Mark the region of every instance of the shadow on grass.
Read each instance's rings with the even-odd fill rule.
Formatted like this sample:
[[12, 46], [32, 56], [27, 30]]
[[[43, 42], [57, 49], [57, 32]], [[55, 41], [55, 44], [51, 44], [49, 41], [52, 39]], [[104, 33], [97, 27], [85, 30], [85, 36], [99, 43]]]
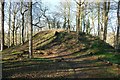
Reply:
[[[89, 76], [91, 74], [89, 71], [88, 73], [86, 72], [86, 74], [83, 74], [83, 72], [87, 71], [91, 70], [92, 73], [92, 70], [95, 70], [96, 71], [100, 69], [105, 71], [104, 68], [106, 68], [107, 70], [108, 65], [102, 64], [97, 65], [99, 64], [95, 64], [100, 61], [95, 60], [89, 61], [91, 60], [75, 61], [67, 61], [55, 62], [51, 60], [45, 59], [41, 59], [37, 58], [35, 59], [24, 61], [9, 62], [3, 63], [3, 78], [10, 78], [14, 76], [16, 78], [21, 77], [19, 78], [24, 78], [29, 77], [27, 78], [34, 76], [36, 78], [43, 77], [43, 76], [47, 77], [47, 75], [52, 75], [54, 77], [60, 77], [60, 76], [64, 77], [68, 78], [66, 77], [70, 77], [72, 76], [77, 77], [79, 76], [75, 76], [78, 73], [81, 75], [83, 75], [85, 78], [85, 76]], [[61, 75], [58, 75], [59, 74]]]

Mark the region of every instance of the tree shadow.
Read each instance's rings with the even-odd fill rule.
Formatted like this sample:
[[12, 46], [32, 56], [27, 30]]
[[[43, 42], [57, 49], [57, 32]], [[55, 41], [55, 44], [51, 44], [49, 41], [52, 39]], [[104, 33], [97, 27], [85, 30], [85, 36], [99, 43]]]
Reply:
[[[100, 70], [98, 69], [102, 69], [106, 67], [106, 68], [110, 66], [106, 64], [99, 64], [101, 65], [95, 64], [100, 61], [96, 60], [93, 60], [89, 61], [91, 60], [75, 61], [67, 61], [55, 62], [51, 60], [41, 60], [37, 59], [39, 60], [33, 59], [35, 60], [21, 61], [13, 62], [9, 62], [3, 63], [3, 78], [10, 78], [14, 76], [15, 77], [19, 77], [15, 75], [19, 75], [20, 78], [25, 78], [27, 77], [23, 75], [27, 75], [27, 74], [35, 76], [36, 78], [39, 77], [46, 76], [51, 74], [52, 76], [61, 77], [57, 75], [57, 73], [62, 75], [61, 76], [66, 77], [66, 78], [69, 77], [68, 75], [72, 73], [72, 75], [69, 76], [72, 76], [76, 75], [76, 73], [80, 73], [82, 75], [86, 76], [92, 74], [90, 73], [86, 74], [88, 75], [82, 73], [85, 71], [91, 70], [92, 73], [92, 70], [96, 69]], [[78, 70], [76, 69], [80, 69], [80, 71]], [[31, 76], [30, 76], [31, 78], [33, 77]], [[61, 73], [62, 71], [62, 74]]]

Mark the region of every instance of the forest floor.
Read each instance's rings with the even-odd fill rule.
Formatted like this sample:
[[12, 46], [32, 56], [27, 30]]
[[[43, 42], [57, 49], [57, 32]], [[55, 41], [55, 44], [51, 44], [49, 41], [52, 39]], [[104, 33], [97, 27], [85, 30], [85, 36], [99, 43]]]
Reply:
[[115, 53], [113, 48], [108, 44], [99, 39], [99, 38], [84, 34], [85, 33], [80, 33], [79, 41], [77, 41], [77, 37], [75, 32], [68, 33], [60, 30], [61, 31], [44, 31], [39, 33], [34, 36], [33, 41], [33, 49], [34, 47], [33, 54], [34, 58], [30, 59], [26, 58], [28, 57], [28, 40], [24, 45], [20, 45], [18, 46], [13, 48], [7, 49], [2, 53], [3, 58], [2, 59], [2, 68], [3, 74], [2, 72], [3, 78], [56, 78], [60, 79], [71, 78], [120, 78], [120, 66], [119, 68], [120, 60], [120, 54]]

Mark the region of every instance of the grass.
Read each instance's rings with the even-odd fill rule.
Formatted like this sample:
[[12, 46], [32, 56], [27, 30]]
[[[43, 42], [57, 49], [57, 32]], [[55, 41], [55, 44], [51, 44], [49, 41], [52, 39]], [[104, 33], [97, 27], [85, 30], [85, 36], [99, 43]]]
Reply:
[[52, 62], [54, 61], [49, 59], [43, 58], [32, 58], [31, 61], [35, 61], [46, 62]]
[[106, 55], [105, 59], [111, 62], [116, 64], [120, 64], [120, 55], [118, 54], [119, 55], [114, 55], [110, 54], [112, 55]]
[[98, 56], [103, 59], [111, 62], [116, 64], [120, 64], [120, 54], [117, 54], [109, 52], [102, 51], [98, 51], [98, 52], [94, 54], [94, 56]]
[[17, 54], [21, 54], [23, 52], [16, 51], [12, 51], [13, 56], [14, 55]]

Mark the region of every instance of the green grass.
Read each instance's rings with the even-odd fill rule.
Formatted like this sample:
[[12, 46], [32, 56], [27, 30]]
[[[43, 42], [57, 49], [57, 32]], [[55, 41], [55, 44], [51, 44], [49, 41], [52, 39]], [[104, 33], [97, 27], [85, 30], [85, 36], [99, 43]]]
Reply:
[[120, 64], [120, 55], [111, 55], [113, 54], [110, 55], [105, 57], [105, 59], [113, 63]]
[[12, 51], [13, 56], [14, 55], [17, 54], [21, 54], [23, 52], [16, 51]]
[[116, 64], [120, 64], [120, 54], [116, 54], [102, 51], [100, 51], [95, 54], [93, 55], [101, 57], [103, 59], [111, 62]]
[[46, 62], [52, 62], [54, 61], [49, 59], [43, 58], [32, 58], [31, 61], [35, 61]]

